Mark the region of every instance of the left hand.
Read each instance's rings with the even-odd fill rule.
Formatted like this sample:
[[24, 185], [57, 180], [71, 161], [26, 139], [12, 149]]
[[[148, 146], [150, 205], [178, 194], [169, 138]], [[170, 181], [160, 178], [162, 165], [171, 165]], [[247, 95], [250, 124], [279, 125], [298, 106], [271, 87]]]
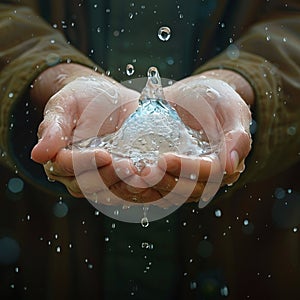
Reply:
[[[217, 191], [219, 187], [227, 184], [230, 185], [237, 181], [241, 173], [245, 167], [244, 162], [251, 149], [251, 137], [249, 129], [251, 120], [251, 113], [248, 105], [238, 92], [218, 76], [211, 76], [210, 72], [208, 76], [200, 75], [196, 75], [177, 82], [171, 86], [166, 88], [164, 92], [166, 100], [172, 103], [184, 122], [193, 129], [199, 130], [203, 130], [208, 137], [214, 139], [224, 139], [224, 143], [219, 153], [209, 160], [205, 157], [200, 157], [196, 160], [173, 154], [165, 154], [164, 157], [167, 173], [166, 177], [178, 178], [179, 174], [184, 176], [186, 181], [185, 188], [189, 185], [195, 185], [194, 191], [188, 200], [197, 201], [201, 197], [206, 201], [210, 200]], [[200, 165], [197, 184], [188, 177], [197, 163]], [[209, 177], [212, 173], [216, 174], [211, 178], [217, 178], [217, 182], [208, 182]], [[207, 186], [208, 192], [203, 197], [202, 192], [208, 183], [211, 187]], [[237, 87], [240, 88], [244, 86], [245, 80], [239, 85], [237, 81]], [[221, 74], [229, 75], [227, 71]], [[236, 78], [242, 77], [236, 74]], [[245, 92], [250, 93], [247, 88]]]

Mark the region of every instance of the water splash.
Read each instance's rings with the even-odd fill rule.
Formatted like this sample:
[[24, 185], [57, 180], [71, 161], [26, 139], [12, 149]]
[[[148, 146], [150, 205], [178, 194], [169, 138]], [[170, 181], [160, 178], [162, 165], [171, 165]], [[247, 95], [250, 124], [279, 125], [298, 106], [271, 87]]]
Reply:
[[168, 152], [197, 157], [205, 154], [209, 154], [213, 152], [212, 148], [203, 132], [197, 131], [190, 128], [183, 123], [176, 111], [164, 98], [163, 90], [158, 70], [154, 66], [148, 69], [148, 80], [141, 94], [138, 107], [135, 112], [131, 114], [123, 124], [121, 128], [115, 132], [101, 137], [95, 137], [80, 141], [70, 146], [82, 150], [88, 148], [103, 148], [112, 154], [114, 160], [125, 158], [130, 158], [139, 172], [146, 166], [156, 165], [161, 154]]

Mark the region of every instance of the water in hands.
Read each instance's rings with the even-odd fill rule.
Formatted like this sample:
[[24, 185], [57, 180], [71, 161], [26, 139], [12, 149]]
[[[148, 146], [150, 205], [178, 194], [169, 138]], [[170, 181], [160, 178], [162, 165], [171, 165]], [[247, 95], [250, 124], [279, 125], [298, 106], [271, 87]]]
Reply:
[[145, 86], [141, 93], [137, 109], [125, 121], [121, 127], [116, 132], [98, 137], [94, 137], [79, 141], [70, 146], [83, 150], [89, 148], [99, 148], [104, 149], [111, 153], [115, 161], [124, 158], [130, 158], [139, 172], [146, 166], [151, 166], [156, 165], [161, 154], [169, 152], [187, 156], [196, 157], [212, 153], [213, 150], [203, 132], [192, 129], [184, 124], [174, 108], [165, 100], [158, 70], [154, 66], [148, 69], [148, 78]]

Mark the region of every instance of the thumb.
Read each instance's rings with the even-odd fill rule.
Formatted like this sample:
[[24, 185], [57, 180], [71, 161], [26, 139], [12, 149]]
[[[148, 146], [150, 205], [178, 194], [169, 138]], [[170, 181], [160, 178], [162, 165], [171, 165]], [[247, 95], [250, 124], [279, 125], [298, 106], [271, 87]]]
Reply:
[[73, 127], [71, 127], [66, 114], [62, 114], [55, 112], [50, 112], [45, 115], [44, 119], [40, 125], [38, 132], [39, 140], [32, 150], [31, 154], [31, 158], [35, 161], [39, 163], [45, 163], [50, 160], [53, 160], [60, 149], [64, 148], [68, 145]]

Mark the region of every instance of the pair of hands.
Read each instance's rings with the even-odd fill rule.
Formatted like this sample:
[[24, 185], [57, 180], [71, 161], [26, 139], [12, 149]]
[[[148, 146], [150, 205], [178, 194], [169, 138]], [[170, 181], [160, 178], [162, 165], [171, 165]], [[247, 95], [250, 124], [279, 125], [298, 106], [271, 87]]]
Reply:
[[[244, 161], [251, 148], [251, 137], [249, 133], [249, 126], [251, 118], [249, 107], [253, 98], [252, 90], [248, 83], [238, 74], [228, 71], [212, 71], [186, 78], [164, 89], [165, 98], [173, 105], [184, 122], [192, 128], [199, 130], [203, 129], [209, 137], [224, 139], [219, 155], [194, 159], [170, 153], [162, 155], [157, 166], [147, 167], [139, 173], [130, 160], [114, 161], [109, 153], [100, 149], [82, 150], [67, 148], [72, 142], [94, 136], [107, 134], [117, 130], [138, 105], [139, 93], [127, 88], [108, 77], [94, 72], [87, 68], [76, 64], [62, 64], [44, 71], [36, 81], [31, 93], [32, 99], [37, 105], [44, 108], [44, 118], [38, 129], [38, 142], [32, 150], [32, 160], [42, 164], [49, 179], [62, 182], [74, 197], [84, 197], [108, 205], [122, 204], [122, 199], [132, 202], [144, 203], [156, 201], [155, 204], [164, 207], [181, 204], [184, 196], [186, 201], [199, 201], [200, 196], [205, 201], [210, 200], [219, 187], [236, 181], [244, 167]], [[236, 91], [223, 80], [235, 85]], [[189, 175], [197, 172], [196, 180]], [[201, 115], [201, 125], [197, 116]], [[205, 189], [206, 199], [203, 193]]]

